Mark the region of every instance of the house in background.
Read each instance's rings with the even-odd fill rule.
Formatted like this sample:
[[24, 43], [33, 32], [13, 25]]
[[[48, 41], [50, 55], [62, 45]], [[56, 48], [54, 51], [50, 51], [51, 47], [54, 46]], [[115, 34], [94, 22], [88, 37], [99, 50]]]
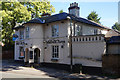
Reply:
[[73, 61], [73, 65], [78, 64], [82, 64], [83, 66], [98, 67], [102, 67], [102, 60], [101, 60], [103, 53], [104, 55], [106, 51], [106, 47], [105, 36], [106, 34], [110, 29], [103, 26], [99, 24], [81, 17], [79, 15], [79, 10], [78, 3], [75, 2], [75, 3], [70, 4], [69, 11], [69, 13], [65, 13], [56, 14], [51, 16], [48, 14], [44, 14], [42, 17], [33, 19], [15, 28], [15, 34], [18, 35], [18, 39], [16, 39], [15, 44], [15, 55], [14, 59], [17, 60], [21, 60], [25, 62], [27, 64], [32, 64], [30, 63], [36, 64], [45, 63], [43, 64], [59, 65], [69, 65], [71, 64], [70, 59], [71, 46], [70, 43], [71, 38], [70, 36], [72, 32], [72, 51]]

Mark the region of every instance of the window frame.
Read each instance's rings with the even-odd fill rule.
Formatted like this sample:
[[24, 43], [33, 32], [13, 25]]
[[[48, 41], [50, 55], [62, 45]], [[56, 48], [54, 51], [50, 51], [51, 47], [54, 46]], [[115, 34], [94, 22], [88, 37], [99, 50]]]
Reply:
[[19, 30], [19, 38], [20, 40], [24, 40], [24, 30]]
[[[82, 26], [80, 25], [75, 25], [74, 30], [74, 36], [78, 36], [82, 35]], [[79, 31], [78, 29], [79, 27]], [[78, 35], [78, 33], [79, 33], [79, 34]]]
[[60, 52], [59, 45], [52, 45], [52, 59], [59, 59], [59, 54]]
[[26, 34], [25, 37], [27, 39], [31, 36], [29, 35], [30, 31], [30, 27], [27, 26], [25, 29]]
[[[52, 25], [52, 37], [59, 37], [59, 25]], [[55, 29], [56, 29], [56, 30], [55, 31]]]
[[[24, 51], [24, 47], [20, 46], [19, 49], [19, 57], [24, 57], [25, 54]], [[21, 50], [22, 47], [23, 50], [23, 51], [22, 51]], [[23, 54], [22, 56], [20, 55]], [[23, 52], [22, 54], [21, 52]]]
[[98, 29], [94, 29], [94, 35], [97, 35], [98, 33]]

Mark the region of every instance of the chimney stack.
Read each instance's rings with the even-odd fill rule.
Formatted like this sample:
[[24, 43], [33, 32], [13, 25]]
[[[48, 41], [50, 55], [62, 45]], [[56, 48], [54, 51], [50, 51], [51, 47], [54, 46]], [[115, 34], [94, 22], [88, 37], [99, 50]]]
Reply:
[[68, 7], [69, 13], [70, 14], [72, 14], [78, 17], [79, 17], [79, 9], [81, 8], [78, 7], [78, 3], [74, 2], [75, 3], [71, 3], [69, 9]]

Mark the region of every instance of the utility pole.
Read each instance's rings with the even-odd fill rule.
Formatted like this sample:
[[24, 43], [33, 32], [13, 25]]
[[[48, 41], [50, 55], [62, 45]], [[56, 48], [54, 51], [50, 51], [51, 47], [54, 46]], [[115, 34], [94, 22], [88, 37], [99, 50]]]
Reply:
[[72, 48], [72, 21], [70, 17], [70, 34], [69, 39], [70, 51], [70, 71], [72, 74], [73, 70], [73, 61]]

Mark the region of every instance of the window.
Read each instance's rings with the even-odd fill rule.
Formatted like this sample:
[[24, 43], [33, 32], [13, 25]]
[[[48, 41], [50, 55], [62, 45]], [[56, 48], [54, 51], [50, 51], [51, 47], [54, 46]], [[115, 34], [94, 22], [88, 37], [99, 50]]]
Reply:
[[98, 29], [94, 29], [94, 35], [98, 34]]
[[33, 59], [33, 51], [30, 51], [30, 59]]
[[20, 40], [24, 39], [24, 30], [20, 30]]
[[59, 57], [59, 46], [52, 46], [52, 58], [54, 59], [58, 59]]
[[82, 27], [78, 25], [75, 25], [75, 29], [74, 34], [76, 36], [82, 35]]
[[26, 27], [26, 38], [29, 38], [29, 27]]
[[52, 25], [52, 37], [58, 37], [59, 35], [59, 26], [58, 25], [54, 25], [53, 27]]
[[22, 47], [20, 47], [20, 57], [24, 57], [24, 48]]
[[98, 30], [98, 34], [101, 34], [101, 30], [99, 28]]

